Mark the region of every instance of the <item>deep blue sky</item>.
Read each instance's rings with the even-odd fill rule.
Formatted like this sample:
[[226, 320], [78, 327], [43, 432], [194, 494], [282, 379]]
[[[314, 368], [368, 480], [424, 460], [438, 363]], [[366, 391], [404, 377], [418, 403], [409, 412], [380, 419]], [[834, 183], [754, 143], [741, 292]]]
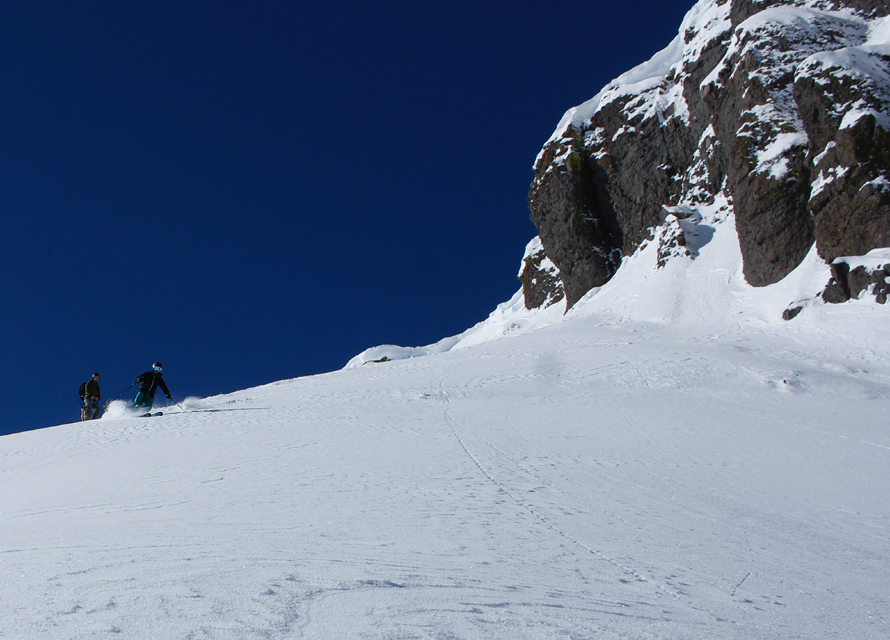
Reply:
[[605, 83], [668, 44], [693, 1], [629, 0], [622, 2], [232, 2], [228, 1], [56, 2], [38, 1], [0, 6], [0, 279], [2, 368], [0, 434], [78, 420], [77, 386], [99, 370], [105, 399], [115, 396], [158, 359], [175, 399], [233, 391], [276, 380], [335, 370], [360, 351], [379, 344], [423, 345], [465, 330], [513, 294], [524, 244], [536, 234], [525, 203], [534, 158], [565, 110], [592, 97]]

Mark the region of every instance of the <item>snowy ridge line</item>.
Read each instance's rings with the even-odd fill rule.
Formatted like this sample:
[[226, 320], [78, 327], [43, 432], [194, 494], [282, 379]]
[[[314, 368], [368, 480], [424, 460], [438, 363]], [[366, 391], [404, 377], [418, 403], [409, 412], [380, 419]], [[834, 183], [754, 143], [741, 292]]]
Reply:
[[[363, 366], [387, 366], [373, 363], [384, 357], [390, 360], [408, 359], [452, 352], [517, 337], [568, 322], [585, 319], [605, 326], [644, 322], [660, 326], [673, 325], [695, 327], [704, 333], [741, 331], [754, 341], [765, 335], [801, 336], [812, 332], [844, 349], [860, 343], [872, 330], [872, 314], [890, 319], [890, 305], [878, 305], [872, 295], [840, 305], [826, 303], [820, 296], [832, 277], [831, 268], [819, 255], [815, 243], [798, 267], [780, 281], [765, 287], [749, 286], [743, 274], [743, 262], [732, 208], [724, 194], [709, 205], [684, 201], [674, 208], [689, 216], [680, 222], [672, 216], [660, 227], [652, 229], [653, 240], [644, 243], [631, 255], [624, 257], [616, 274], [605, 285], [592, 289], [566, 313], [564, 301], [542, 309], [526, 309], [522, 289], [491, 313], [488, 318], [460, 334], [425, 347], [401, 347], [385, 345], [368, 349], [350, 360], [345, 369]], [[861, 265], [871, 269], [890, 263], [890, 248], [874, 249], [864, 256], [846, 256], [833, 261], [847, 263], [851, 270]], [[686, 239], [686, 249], [665, 259], [661, 239], [669, 225], [680, 224]], [[880, 341], [871, 341], [875, 359], [890, 357], [890, 349]], [[784, 320], [784, 311], [797, 305], [807, 310], [790, 323]]]
[[[689, 110], [682, 92], [682, 83], [667, 82], [667, 78], [676, 73], [685, 61], [694, 60], [709, 43], [721, 33], [731, 28], [730, 15], [730, 3], [716, 3], [712, 0], [699, 0], [683, 19], [678, 34], [667, 47], [656, 53], [649, 59], [611, 81], [589, 100], [566, 111], [553, 133], [544, 146], [563, 137], [566, 130], [572, 126], [581, 127], [592, 119], [596, 113], [615, 100], [628, 96], [638, 96], [627, 105], [629, 122], [639, 115], [646, 117], [666, 112], [672, 106], [675, 115], [685, 121], [689, 116]], [[693, 33], [694, 37], [688, 42], [684, 41], [687, 33]], [[540, 159], [543, 149], [536, 159], [535, 165]]]
[[[686, 122], [689, 115], [679, 76], [684, 65], [696, 61], [706, 47], [721, 35], [733, 29], [730, 19], [730, 3], [700, 0], [682, 20], [678, 34], [670, 44], [646, 61], [612, 80], [591, 99], [566, 111], [544, 146], [561, 139], [571, 126], [582, 128], [605, 106], [623, 97], [633, 98], [625, 108], [628, 123], [637, 118], [661, 117], [672, 107], [674, 116]], [[836, 25], [836, 35], [843, 35], [847, 46], [836, 49], [815, 48], [811, 55], [793, 56], [795, 63], [787, 67], [801, 74], [817, 75], [822, 68], [831, 68], [834, 72], [861, 77], [886, 77], [886, 71], [872, 59], [890, 52], [888, 18], [867, 19], [850, 8], [828, 9], [816, 2], [785, 6], [768, 7], [756, 13], [735, 28], [727, 53], [700, 85], [719, 83], [718, 77], [728, 60], [749, 45], [750, 33], [767, 30], [775, 23], [804, 32], [812, 30], [812, 24], [821, 21]], [[856, 104], [845, 120], [844, 126], [850, 126], [861, 116], [871, 112], [886, 129], [887, 114], [863, 104]], [[799, 137], [803, 132], [799, 127], [794, 135]]]

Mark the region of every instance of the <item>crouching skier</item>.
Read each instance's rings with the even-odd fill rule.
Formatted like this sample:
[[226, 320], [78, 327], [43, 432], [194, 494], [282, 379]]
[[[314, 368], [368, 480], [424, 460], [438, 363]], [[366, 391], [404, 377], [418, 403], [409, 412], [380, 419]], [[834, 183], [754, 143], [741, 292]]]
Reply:
[[153, 405], [154, 395], [159, 385], [166, 397], [170, 399], [171, 395], [167, 386], [163, 378], [161, 363], [156, 362], [152, 365], [152, 369], [143, 373], [136, 377], [135, 382], [141, 383], [133, 405], [135, 407], [144, 406], [149, 413]]

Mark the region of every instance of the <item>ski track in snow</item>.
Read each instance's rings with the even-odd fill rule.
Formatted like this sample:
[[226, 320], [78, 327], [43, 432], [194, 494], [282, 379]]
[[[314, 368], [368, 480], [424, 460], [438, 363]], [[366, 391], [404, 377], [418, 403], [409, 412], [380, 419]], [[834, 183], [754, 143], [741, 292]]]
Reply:
[[2, 507], [0, 638], [672, 638], [887, 638], [890, 568], [888, 368], [878, 355], [858, 361], [790, 340], [781, 349], [755, 332], [720, 333], [720, 340], [645, 325], [601, 326], [583, 319], [469, 349], [283, 382], [186, 404], [192, 411], [149, 419], [106, 419], [0, 438]]

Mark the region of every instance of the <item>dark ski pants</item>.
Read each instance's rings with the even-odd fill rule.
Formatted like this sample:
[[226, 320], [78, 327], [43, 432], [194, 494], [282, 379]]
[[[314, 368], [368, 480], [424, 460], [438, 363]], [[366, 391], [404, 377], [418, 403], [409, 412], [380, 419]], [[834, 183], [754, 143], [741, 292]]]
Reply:
[[154, 397], [146, 394], [141, 391], [137, 393], [133, 406], [135, 407], [144, 406], [147, 410], [151, 410], [153, 403]]

